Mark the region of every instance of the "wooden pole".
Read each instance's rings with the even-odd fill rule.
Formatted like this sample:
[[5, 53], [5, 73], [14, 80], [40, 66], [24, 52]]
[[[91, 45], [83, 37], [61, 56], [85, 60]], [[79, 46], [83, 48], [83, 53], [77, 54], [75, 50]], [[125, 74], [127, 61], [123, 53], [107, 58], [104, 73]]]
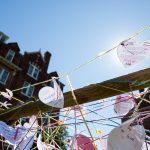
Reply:
[[[129, 83], [132, 88], [133, 91], [148, 87], [150, 86], [150, 68], [146, 68], [148, 69], [141, 70], [127, 75], [122, 76], [112, 79], [99, 83], [93, 84], [74, 90], [75, 95], [77, 98], [79, 104], [87, 103], [90, 102], [118, 95], [124, 93], [130, 92], [130, 90]], [[39, 101], [33, 102], [35, 101], [31, 101], [27, 103], [17, 107], [11, 109], [0, 111], [0, 119], [1, 121], [5, 121], [7, 122], [11, 120], [17, 120], [22, 117], [30, 116], [39, 112], [39, 108], [44, 114], [44, 112], [48, 112], [59, 111], [59, 110], [46, 105]], [[76, 105], [73, 99], [71, 92], [70, 91], [65, 93], [64, 94], [65, 101], [64, 105], [64, 108]]]

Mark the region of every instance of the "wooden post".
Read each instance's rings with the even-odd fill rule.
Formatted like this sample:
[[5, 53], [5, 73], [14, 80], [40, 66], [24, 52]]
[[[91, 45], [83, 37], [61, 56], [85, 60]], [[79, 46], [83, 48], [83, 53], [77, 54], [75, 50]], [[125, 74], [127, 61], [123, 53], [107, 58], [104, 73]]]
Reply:
[[[150, 68], [146, 68], [148, 69], [141, 70], [127, 75], [122, 76], [109, 80], [99, 83], [88, 85], [90, 86], [85, 86], [85, 87], [74, 90], [78, 103], [81, 104], [90, 102], [118, 95], [124, 93], [130, 92], [131, 88], [130, 90], [129, 83], [132, 87], [132, 91], [137, 90], [144, 88], [149, 87], [150, 83]], [[31, 101], [27, 103], [21, 106], [20, 106], [10, 109], [2, 111], [0, 111], [0, 119], [1, 121], [5, 121], [7, 122], [11, 120], [17, 120], [22, 117], [30, 116], [39, 112], [39, 108], [41, 111], [42, 112], [50, 112], [57, 111], [57, 109], [46, 105], [39, 101], [33, 102], [35, 101]], [[65, 93], [64, 94], [65, 101], [64, 106], [64, 108], [76, 105], [72, 97], [72, 96], [71, 92], [67, 92]]]

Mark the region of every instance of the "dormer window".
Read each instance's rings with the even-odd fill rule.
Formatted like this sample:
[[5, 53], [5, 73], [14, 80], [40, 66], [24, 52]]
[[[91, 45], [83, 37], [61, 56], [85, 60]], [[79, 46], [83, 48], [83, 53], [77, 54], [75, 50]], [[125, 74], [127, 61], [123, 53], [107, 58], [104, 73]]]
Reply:
[[30, 63], [29, 68], [27, 74], [31, 77], [37, 80], [39, 72], [39, 70], [35, 65], [31, 64]]
[[5, 58], [10, 62], [12, 62], [13, 59], [15, 55], [15, 52], [11, 50], [9, 50]]

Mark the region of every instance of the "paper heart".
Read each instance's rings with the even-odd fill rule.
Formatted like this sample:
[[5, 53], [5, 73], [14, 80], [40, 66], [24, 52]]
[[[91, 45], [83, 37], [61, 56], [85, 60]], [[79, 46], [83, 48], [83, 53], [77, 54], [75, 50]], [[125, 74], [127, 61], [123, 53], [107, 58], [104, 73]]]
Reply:
[[74, 135], [74, 137], [72, 139], [70, 146], [70, 150], [79, 150], [77, 149], [86, 150], [95, 150], [95, 146], [94, 148], [92, 141], [87, 137], [81, 134], [76, 134], [78, 135]]
[[108, 150], [141, 150], [143, 144], [146, 136], [144, 127], [140, 125], [130, 126], [132, 122], [133, 122], [135, 118], [131, 119], [122, 124], [111, 131], [108, 138], [107, 143]]
[[117, 49], [117, 54], [119, 59], [125, 67], [128, 67], [135, 64], [139, 62], [148, 56], [150, 56], [150, 42], [144, 42], [142, 45], [138, 44], [134, 41], [128, 40], [130, 41], [125, 41], [120, 44]]
[[54, 88], [48, 86], [44, 87], [41, 89], [40, 90], [38, 94], [39, 98], [43, 103], [52, 107], [61, 108], [63, 108], [64, 104], [64, 97], [62, 92], [56, 81], [54, 79], [52, 80], [54, 84]]
[[114, 107], [114, 111], [120, 116], [125, 115], [133, 108], [135, 104], [134, 99], [132, 96], [126, 95], [119, 95], [121, 96], [117, 96], [116, 101]]

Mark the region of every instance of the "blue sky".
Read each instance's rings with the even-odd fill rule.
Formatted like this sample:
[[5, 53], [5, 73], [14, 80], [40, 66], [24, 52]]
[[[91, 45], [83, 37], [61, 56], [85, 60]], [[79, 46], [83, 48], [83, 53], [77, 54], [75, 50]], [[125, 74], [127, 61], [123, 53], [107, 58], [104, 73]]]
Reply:
[[[7, 34], [10, 37], [9, 42], [18, 42], [22, 53], [25, 51], [36, 51], [40, 49], [43, 51], [49, 51], [52, 53], [52, 57], [49, 68], [49, 72], [57, 70], [60, 76], [73, 69], [77, 66], [89, 60], [102, 51], [111, 48], [120, 42], [144, 27], [150, 25], [150, 13], [149, 11], [150, 1], [146, 0], [128, 0], [124, 1], [118, 0], [49, 0], [14, 0], [12, 1], [6, 0], [0, 2], [0, 11], [1, 9], [0, 18], [1, 18], [0, 25], [0, 30]], [[78, 88], [92, 83], [96, 83], [102, 81], [148, 67], [150, 66], [150, 59], [147, 59], [129, 68], [124, 68], [118, 59], [115, 50], [102, 58], [92, 63], [73, 73], [70, 77], [74, 88]], [[150, 40], [150, 31], [146, 31], [136, 39], [139, 41]], [[112, 111], [105, 111], [101, 114], [114, 115]], [[60, 79], [66, 84], [65, 78]], [[107, 126], [104, 130], [108, 133]], [[65, 91], [69, 90], [66, 85]]]
[[[53, 54], [50, 64], [49, 71], [57, 70], [60, 75], [65, 73], [95, 56], [100, 51], [108, 49], [117, 44], [145, 26], [150, 25], [150, 15], [149, 10], [150, 2], [146, 0], [141, 1], [133, 0], [122, 1], [118, 0], [68, 0], [41, 0], [37, 1], [35, 0], [29, 1], [17, 0], [9, 1], [7, 0], [0, 3], [0, 10], [1, 24], [0, 22], [1, 31], [5, 32], [10, 37], [9, 42], [17, 41], [20, 47], [22, 52], [39, 50], [40, 48], [44, 51], [48, 50]], [[74, 88], [77, 88], [91, 83], [105, 80], [132, 71], [141, 69], [143, 64], [141, 65], [137, 65], [128, 69], [124, 69], [120, 62], [118, 60], [116, 56], [112, 58], [112, 53], [102, 59], [95, 62], [83, 68], [71, 76]], [[141, 36], [146, 40], [149, 36], [149, 30]]]

